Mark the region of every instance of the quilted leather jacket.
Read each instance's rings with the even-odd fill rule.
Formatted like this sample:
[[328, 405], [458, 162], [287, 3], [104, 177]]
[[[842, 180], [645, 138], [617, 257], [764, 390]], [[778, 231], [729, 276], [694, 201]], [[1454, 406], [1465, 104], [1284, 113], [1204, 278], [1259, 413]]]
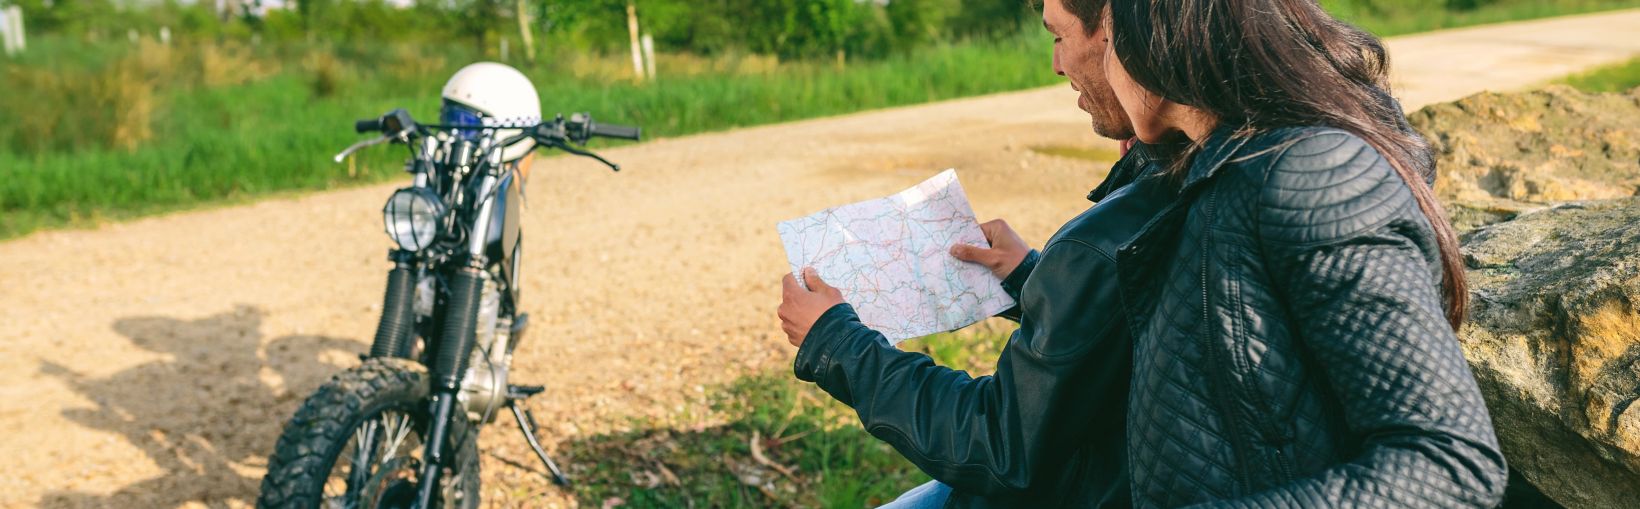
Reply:
[[[1206, 141], [1179, 186], [1128, 241], [1115, 245], [1116, 277], [1091, 281], [1119, 292], [1122, 311], [1082, 310], [1091, 321], [1119, 320], [1132, 341], [1124, 440], [1132, 504], [1144, 507], [1493, 507], [1501, 499], [1507, 476], [1488, 413], [1441, 306], [1438, 251], [1432, 230], [1405, 184], [1378, 153], [1354, 135], [1331, 129], [1294, 128], [1241, 137], [1221, 128]], [[1033, 506], [1082, 505], [1071, 481], [1060, 478], [1049, 491], [1032, 491], [1038, 477], [1063, 476], [1079, 464], [1051, 462], [1057, 455], [1011, 456], [1042, 466], [1018, 482], [972, 482], [996, 471], [995, 445], [1040, 444], [1039, 433], [1068, 450], [1077, 444], [1057, 441], [1060, 427], [1082, 425], [1084, 399], [1051, 377], [1014, 377], [1014, 398], [1045, 388], [1051, 400], [1010, 414], [1008, 399], [940, 397], [967, 386], [920, 361], [887, 353], [843, 304], [824, 314], [799, 352], [796, 372], [856, 409], [869, 430], [956, 491], [948, 507], [961, 506], [981, 496], [1040, 500]], [[966, 418], [990, 429], [964, 433], [928, 421]], [[1059, 376], [1079, 376], [1077, 384], [1101, 379], [1072, 369]], [[1026, 289], [1047, 276], [1039, 267], [1024, 283]], [[1022, 303], [1025, 320], [1032, 319], [1030, 296]], [[997, 375], [1018, 345], [1011, 341]], [[1088, 370], [1118, 369], [1087, 361]], [[1103, 406], [1091, 415], [1120, 412]]]
[[1292, 128], [1239, 138], [1226, 128], [1214, 132], [1188, 170], [1179, 196], [1117, 253], [1121, 286], [1135, 343], [1128, 421], [1130, 471], [1136, 505], [1144, 507], [1493, 507], [1501, 500], [1507, 478], [1505, 463], [1476, 382], [1442, 311], [1439, 254], [1433, 231], [1404, 181], [1375, 149], [1351, 133], [1323, 128]]

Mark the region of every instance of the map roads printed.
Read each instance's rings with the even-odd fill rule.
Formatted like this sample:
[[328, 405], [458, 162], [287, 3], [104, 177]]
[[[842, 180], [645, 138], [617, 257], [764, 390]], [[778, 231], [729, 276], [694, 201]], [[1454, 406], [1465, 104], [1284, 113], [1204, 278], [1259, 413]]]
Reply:
[[958, 260], [949, 254], [950, 247], [958, 243], [989, 247], [954, 170], [947, 169], [926, 181], [892, 196], [832, 208], [804, 217], [782, 222], [777, 226], [793, 273], [801, 284], [803, 267], [813, 267], [824, 281], [840, 290], [845, 300], [853, 306], [865, 325], [880, 332], [895, 344], [906, 339], [959, 329], [1001, 312], [1015, 305], [994, 275], [984, 266]]

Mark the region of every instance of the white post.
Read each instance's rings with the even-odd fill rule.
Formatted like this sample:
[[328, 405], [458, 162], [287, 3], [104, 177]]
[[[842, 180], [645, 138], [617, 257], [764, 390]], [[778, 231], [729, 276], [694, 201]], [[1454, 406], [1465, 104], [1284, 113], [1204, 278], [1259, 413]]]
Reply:
[[643, 56], [645, 63], [645, 70], [648, 79], [652, 80], [656, 79], [656, 65], [654, 53], [654, 43], [651, 34], [644, 34], [641, 39], [641, 45], [643, 52]]
[[530, 19], [528, 13], [525, 8], [525, 0], [516, 0], [515, 6], [515, 10], [521, 36], [521, 41], [525, 48], [527, 61], [531, 63], [535, 62], [535, 45], [530, 25]]
[[12, 10], [8, 7], [0, 8], [0, 51], [3, 51], [8, 57], [14, 53], [13, 48], [11, 30], [11, 22], [9, 17]]
[[19, 53], [26, 49], [26, 41], [23, 15], [20, 6], [12, 5], [4, 8], [3, 24], [0, 24], [0, 32], [3, 32], [4, 40], [4, 48], [7, 54], [14, 54]]
[[628, 25], [630, 38], [634, 73], [638, 81], [643, 81], [644, 75], [644, 68], [639, 39], [639, 27], [636, 13], [635, 4], [629, 1], [627, 8]]

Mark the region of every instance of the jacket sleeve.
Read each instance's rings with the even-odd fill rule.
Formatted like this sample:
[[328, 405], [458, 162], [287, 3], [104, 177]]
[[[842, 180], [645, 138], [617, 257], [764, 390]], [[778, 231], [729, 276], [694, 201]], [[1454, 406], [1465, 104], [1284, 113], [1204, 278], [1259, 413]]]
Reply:
[[1271, 166], [1257, 212], [1257, 234], [1273, 286], [1287, 305], [1287, 313], [1316, 375], [1339, 401], [1348, 433], [1360, 443], [1344, 462], [1270, 490], [1243, 498], [1206, 504], [1213, 507], [1493, 507], [1500, 501], [1506, 482], [1506, 466], [1478, 386], [1443, 312], [1437, 249], [1432, 230], [1408, 188], [1385, 159], [1359, 138], [1335, 130], [1296, 142]]
[[960, 491], [985, 495], [1016, 495], [1047, 482], [1072, 453], [1088, 434], [1105, 434], [1112, 439], [1095, 441], [1102, 450], [1081, 452], [1112, 458], [1098, 463], [1116, 471], [1125, 452], [1121, 440], [1131, 353], [1116, 309], [1119, 303], [1114, 281], [1114, 262], [1106, 253], [1079, 242], [1065, 241], [1046, 248], [1034, 270], [1039, 274], [1022, 293], [1023, 305], [1031, 311], [1003, 349], [995, 375], [976, 377], [935, 364], [928, 356], [892, 348], [880, 334], [862, 325], [849, 304], [839, 304], [822, 315], [800, 347], [793, 367], [797, 378], [815, 383], [838, 400], [854, 408], [867, 432], [891, 445], [930, 476]]
[[1021, 298], [1023, 286], [1026, 281], [1040, 259], [1038, 250], [1032, 249], [1015, 269], [1000, 283], [1006, 294], [1015, 301], [1015, 305], [996, 315], [1019, 323], [1022, 318], [1022, 307], [1018, 304]]

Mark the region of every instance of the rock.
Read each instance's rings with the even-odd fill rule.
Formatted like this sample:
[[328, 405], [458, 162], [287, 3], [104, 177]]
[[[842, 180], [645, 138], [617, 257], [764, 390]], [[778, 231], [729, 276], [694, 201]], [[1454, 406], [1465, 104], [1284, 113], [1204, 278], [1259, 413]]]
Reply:
[[1584, 93], [1565, 86], [1553, 86], [1540, 90], [1518, 93], [1480, 93], [1455, 102], [1432, 105], [1408, 116], [1413, 126], [1425, 135], [1436, 153], [1438, 173], [1436, 190], [1461, 231], [1512, 217], [1516, 214], [1557, 202], [1637, 196], [1640, 191], [1640, 87], [1623, 94]]
[[1459, 338], [1484, 394], [1510, 467], [1555, 501], [1573, 508], [1634, 507], [1640, 497], [1640, 405], [1633, 404], [1640, 398], [1640, 198], [1568, 203], [1465, 233], [1463, 241], [1472, 298], [1471, 317]]

